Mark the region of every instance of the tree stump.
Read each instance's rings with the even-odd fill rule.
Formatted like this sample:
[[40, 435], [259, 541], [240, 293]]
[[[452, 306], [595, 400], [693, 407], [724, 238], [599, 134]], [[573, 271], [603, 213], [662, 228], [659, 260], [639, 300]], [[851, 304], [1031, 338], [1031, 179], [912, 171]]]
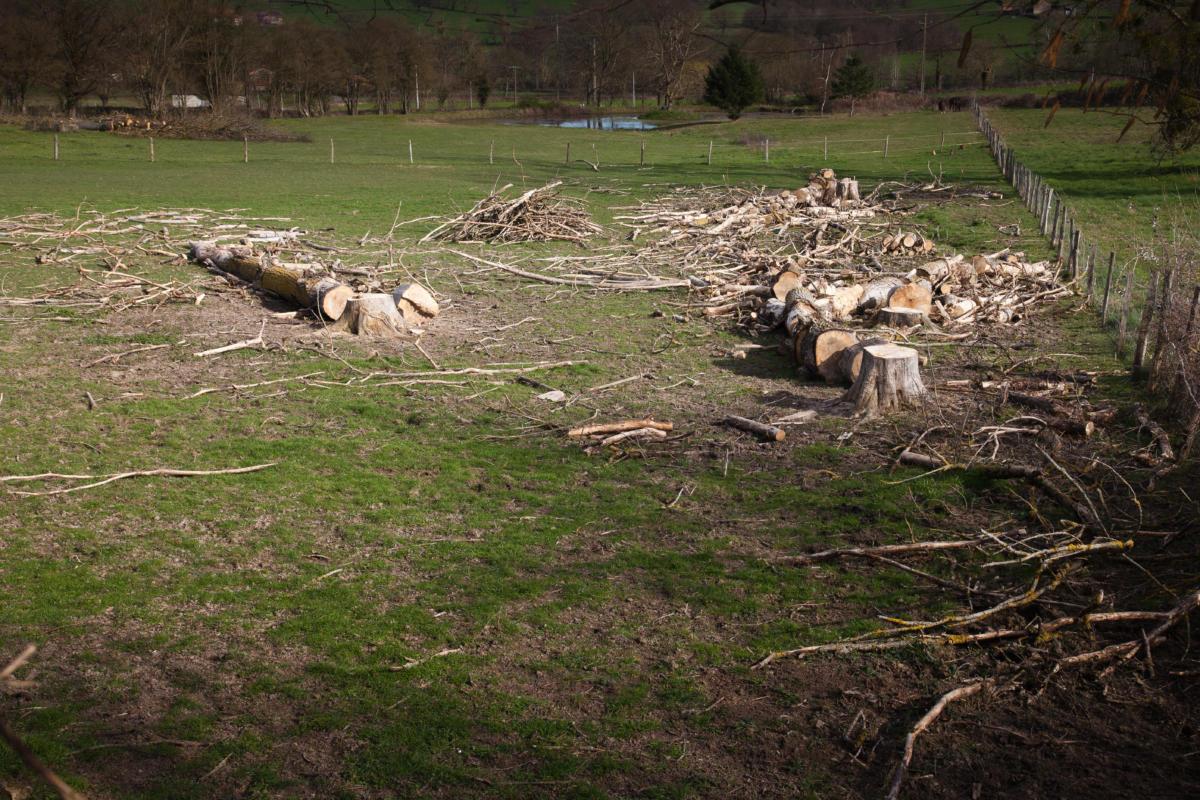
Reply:
[[875, 319], [876, 324], [898, 329], [923, 325], [927, 315], [918, 310], [909, 308], [897, 308], [887, 307], [879, 310]]
[[863, 357], [863, 351], [866, 347], [889, 344], [887, 340], [880, 338], [873, 338], [860, 341], [846, 348], [837, 357], [837, 381], [847, 384], [852, 384], [857, 381], [860, 374]]
[[918, 352], [914, 349], [892, 344], [866, 346], [862, 351], [861, 369], [857, 379], [841, 399], [854, 403], [855, 413], [870, 416], [921, 402], [926, 393], [919, 371]]
[[421, 285], [414, 283], [398, 285], [391, 293], [397, 308], [408, 324], [420, 324], [438, 315], [440, 311], [439, 305], [429, 292]]
[[343, 321], [346, 328], [350, 333], [367, 336], [393, 338], [403, 335], [407, 332], [404, 319], [398, 310], [392, 295], [381, 293], [373, 293], [356, 296], [350, 299], [346, 306]]

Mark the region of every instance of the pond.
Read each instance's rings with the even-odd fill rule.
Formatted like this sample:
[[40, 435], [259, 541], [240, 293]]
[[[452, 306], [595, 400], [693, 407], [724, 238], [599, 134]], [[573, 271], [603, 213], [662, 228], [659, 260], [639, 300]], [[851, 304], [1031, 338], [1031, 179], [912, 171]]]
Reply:
[[652, 130], [658, 127], [655, 123], [643, 120], [635, 116], [592, 116], [568, 119], [545, 119], [519, 120], [518, 123], [536, 124], [543, 126], [597, 130]]

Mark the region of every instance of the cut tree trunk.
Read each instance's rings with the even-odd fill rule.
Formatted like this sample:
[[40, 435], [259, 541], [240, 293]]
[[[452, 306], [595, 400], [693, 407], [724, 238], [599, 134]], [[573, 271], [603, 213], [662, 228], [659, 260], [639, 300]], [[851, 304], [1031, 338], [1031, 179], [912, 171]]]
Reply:
[[391, 295], [382, 293], [372, 293], [352, 297], [346, 305], [343, 321], [347, 330], [351, 333], [367, 336], [392, 338], [405, 334], [407, 330], [404, 319], [398, 310], [395, 302]]
[[304, 265], [272, 263], [264, 266], [260, 280], [263, 290], [278, 296], [296, 305], [317, 311], [324, 318], [333, 321], [340, 319], [349, 300], [354, 294], [353, 289], [324, 274], [318, 269]]
[[783, 441], [786, 437], [785, 431], [781, 428], [739, 416], [731, 415], [724, 418], [724, 424], [753, 434], [763, 442], [776, 442]]
[[256, 283], [260, 278], [263, 266], [262, 259], [254, 254], [250, 247], [241, 245], [221, 246], [213, 242], [199, 241], [190, 243], [188, 255], [189, 259], [198, 263], [207, 263], [220, 270], [231, 274], [249, 283]]
[[817, 322], [809, 327], [801, 340], [797, 351], [800, 363], [811, 375], [820, 377], [827, 382], [837, 382], [840, 377], [838, 356], [847, 348], [855, 344], [859, 340], [854, 331], [826, 328]]
[[775, 297], [782, 301], [786, 301], [788, 295], [792, 290], [802, 286], [802, 279], [800, 275], [786, 269], [778, 274], [772, 284], [772, 291]]
[[918, 352], [914, 349], [892, 344], [866, 346], [862, 352], [861, 370], [857, 379], [842, 399], [853, 403], [856, 413], [869, 416], [920, 403], [927, 394], [919, 372]]

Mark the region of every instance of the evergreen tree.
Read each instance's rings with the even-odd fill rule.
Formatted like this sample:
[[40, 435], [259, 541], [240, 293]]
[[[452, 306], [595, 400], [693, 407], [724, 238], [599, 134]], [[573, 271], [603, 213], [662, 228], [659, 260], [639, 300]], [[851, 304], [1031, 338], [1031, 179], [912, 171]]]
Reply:
[[726, 54], [714, 65], [710, 67], [706, 77], [706, 87], [704, 100], [726, 112], [730, 119], [737, 119], [745, 108], [762, 99], [765, 93], [764, 81], [756, 63], [742, 55], [738, 47], [730, 47]]
[[875, 84], [875, 78], [871, 69], [856, 55], [851, 55], [847, 60], [835, 73], [833, 83], [833, 89], [835, 97], [848, 97], [851, 102], [851, 116], [853, 116], [857, 100], [868, 95], [873, 91]]

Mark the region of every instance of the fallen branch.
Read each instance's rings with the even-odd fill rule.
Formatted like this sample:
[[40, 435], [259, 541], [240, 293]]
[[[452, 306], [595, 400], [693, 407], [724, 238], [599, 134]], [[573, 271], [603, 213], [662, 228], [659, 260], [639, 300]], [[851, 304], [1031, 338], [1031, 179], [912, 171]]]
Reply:
[[665, 432], [673, 431], [673, 423], [665, 422], [660, 422], [650, 419], [633, 419], [607, 423], [601, 423], [574, 428], [568, 431], [568, 437], [580, 437], [607, 434], [613, 434], [647, 428], [655, 429]]
[[247, 348], [260, 346], [264, 345], [263, 334], [265, 330], [265, 321], [264, 321], [257, 336], [253, 338], [233, 343], [228, 345], [194, 353], [195, 357], [204, 357], [221, 354]]
[[44, 473], [36, 475], [24, 475], [0, 476], [0, 482], [25, 482], [55, 479], [64, 480], [92, 480], [98, 478], [103, 479], [83, 485], [41, 492], [29, 492], [10, 489], [10, 494], [25, 496], [46, 496], [70, 493], [98, 487], [117, 481], [137, 477], [191, 477], [251, 473], [275, 466], [277, 461], [247, 467], [213, 470], [183, 470], [166, 468], [142, 471], [130, 471], [103, 476], [99, 475], [74, 475], [55, 473]]
[[944, 694], [937, 701], [917, 722], [910, 730], [905, 739], [903, 755], [894, 772], [886, 800], [897, 800], [905, 777], [913, 756], [915, 741], [917, 737], [936, 721], [950, 703], [969, 697], [994, 684], [995, 679], [986, 679], [959, 687]]

